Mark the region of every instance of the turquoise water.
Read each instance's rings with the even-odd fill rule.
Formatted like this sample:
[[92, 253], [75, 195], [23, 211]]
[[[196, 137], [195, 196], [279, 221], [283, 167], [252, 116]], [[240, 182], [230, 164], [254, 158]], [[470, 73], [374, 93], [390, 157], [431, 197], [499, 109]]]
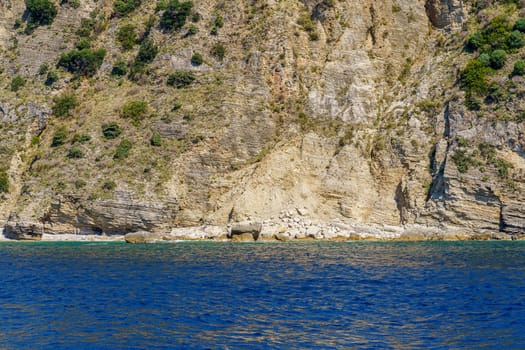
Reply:
[[264, 244], [194, 243], [131, 245], [120, 243], [43, 243], [0, 243], [0, 349], [34, 348], [53, 349], [280, 349], [287, 348], [344, 349], [351, 348], [374, 349], [525, 348], [525, 242], [333, 243], [268, 243]]

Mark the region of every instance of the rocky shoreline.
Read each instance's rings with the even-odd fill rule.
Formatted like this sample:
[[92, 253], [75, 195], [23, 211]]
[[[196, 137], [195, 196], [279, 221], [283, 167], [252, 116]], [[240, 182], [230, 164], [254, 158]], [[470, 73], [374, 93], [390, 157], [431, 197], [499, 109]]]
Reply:
[[122, 235], [115, 235], [84, 233], [80, 231], [72, 232], [55, 232], [37, 223], [16, 223], [8, 222], [3, 225], [4, 228], [0, 240], [33, 241], [125, 241], [129, 243], [146, 243], [180, 241], [220, 241], [243, 242], [266, 241], [305, 241], [309, 240], [328, 241], [416, 241], [439, 240], [457, 241], [470, 240], [518, 240], [525, 239], [525, 235], [512, 235], [502, 232], [480, 231], [475, 232], [471, 229], [462, 227], [433, 227], [415, 224], [402, 226], [368, 225], [336, 221], [328, 223], [314, 222], [308, 219], [290, 217], [278, 221], [268, 220], [255, 220], [232, 223], [227, 225], [208, 225], [173, 228], [169, 231], [157, 232], [140, 230]]

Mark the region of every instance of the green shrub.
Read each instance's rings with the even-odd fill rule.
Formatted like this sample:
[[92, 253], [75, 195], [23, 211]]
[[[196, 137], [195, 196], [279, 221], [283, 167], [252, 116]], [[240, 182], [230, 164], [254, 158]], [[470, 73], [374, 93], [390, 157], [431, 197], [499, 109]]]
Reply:
[[8, 174], [4, 171], [1, 171], [0, 174], [0, 193], [8, 193], [9, 191], [9, 187], [10, 187]]
[[149, 107], [147, 102], [143, 101], [129, 101], [124, 104], [121, 109], [121, 116], [125, 118], [130, 118], [139, 119], [144, 117], [147, 113]]
[[84, 157], [84, 152], [83, 154], [82, 150], [77, 147], [71, 147], [68, 152], [67, 157], [71, 159], [79, 159]]
[[508, 18], [504, 14], [493, 18], [490, 23], [486, 25], [483, 29], [476, 32], [467, 40], [467, 47], [474, 50], [479, 49], [485, 50], [486, 47], [494, 49], [506, 49], [508, 46], [508, 42], [511, 35], [512, 28], [512, 24], [508, 22]]
[[123, 76], [127, 74], [127, 65], [125, 61], [121, 58], [119, 58], [115, 63], [110, 74], [118, 76]]
[[492, 52], [490, 59], [490, 63], [492, 68], [497, 69], [501, 69], [505, 64], [507, 57], [506, 53], [504, 50], [498, 49]]
[[50, 25], [53, 21], [57, 14], [57, 8], [53, 2], [49, 0], [25, 0], [26, 9], [28, 17], [27, 18], [28, 23], [36, 25]]
[[88, 134], [75, 134], [72, 139], [71, 143], [73, 144], [78, 143], [83, 143], [88, 142], [91, 140], [91, 136]]
[[519, 18], [515, 23], [513, 29], [519, 31], [523, 33], [525, 33], [525, 18]]
[[140, 0], [116, 0], [114, 6], [114, 14], [117, 16], [124, 16], [130, 13], [140, 6], [141, 2]]
[[203, 62], [203, 58], [201, 54], [197, 52], [192, 55], [191, 60], [192, 65], [200, 66]]
[[47, 73], [49, 69], [49, 65], [45, 62], [41, 64], [38, 71], [38, 74], [42, 76], [46, 74]]
[[123, 139], [118, 146], [114, 155], [113, 158], [117, 160], [120, 159], [127, 158], [132, 147], [132, 143], [128, 140], [127, 139]]
[[95, 50], [86, 49], [80, 50], [74, 50], [61, 55], [57, 64], [58, 67], [62, 67], [70, 72], [80, 76], [93, 76], [97, 71], [103, 62], [106, 52], [107, 51], [103, 48]]
[[135, 27], [133, 24], [127, 24], [125, 25], [120, 27], [117, 33], [116, 37], [123, 49], [128, 50], [132, 49], [133, 47], [136, 43], [138, 39], [138, 38]]
[[76, 45], [76, 49], [79, 50], [89, 49], [91, 46], [91, 45], [90, 41], [86, 38], [83, 38], [79, 40]]
[[88, 38], [90, 37], [93, 30], [95, 28], [96, 20], [92, 18], [82, 18], [81, 20], [81, 24], [80, 28], [76, 32], [78, 36]]
[[153, 146], [157, 147], [161, 146], [161, 135], [157, 132], [155, 132], [151, 138], [150, 140], [150, 144]]
[[212, 48], [210, 52], [211, 54], [221, 61], [224, 59], [226, 53], [226, 49], [224, 45], [221, 43], [216, 43]]
[[109, 139], [114, 139], [121, 135], [122, 131], [119, 126], [115, 123], [107, 123], [109, 124], [104, 124], [102, 127], [102, 131], [104, 138]]
[[486, 53], [482, 53], [477, 59], [486, 66], [490, 66], [490, 55]]
[[521, 76], [525, 74], [525, 61], [521, 60], [517, 60], [514, 65], [514, 68], [512, 74]]
[[49, 86], [53, 85], [57, 80], [58, 82], [59, 77], [57, 72], [53, 70], [52, 70], [47, 73], [46, 81], [43, 83], [48, 86]]
[[17, 76], [14, 76], [11, 82], [10, 89], [11, 87], [11, 91], [15, 92], [17, 91], [26, 84], [26, 79], [19, 75], [15, 75]]
[[519, 31], [516, 30], [511, 33], [508, 40], [508, 46], [513, 49], [520, 48], [524, 46], [525, 46], [525, 38], [523, 33]]
[[181, 29], [184, 25], [188, 16], [190, 15], [193, 5], [192, 1], [179, 2], [179, 0], [170, 0], [166, 7], [166, 8], [160, 19], [160, 28], [166, 31], [172, 31]]
[[68, 135], [66, 128], [62, 127], [60, 127], [55, 133], [53, 137], [51, 147], [58, 147], [64, 144], [66, 139]]
[[139, 51], [135, 60], [135, 64], [139, 66], [143, 66], [153, 61], [156, 56], [158, 52], [158, 48], [157, 47], [151, 39], [145, 39], [142, 43], [139, 49]]
[[483, 94], [487, 92], [488, 86], [486, 76], [488, 69], [483, 63], [476, 59], [468, 61], [467, 65], [460, 75], [460, 82], [461, 88], [469, 93], [475, 92], [476, 93]]
[[462, 149], [457, 149], [454, 153], [451, 158], [454, 163], [456, 164], [457, 168], [460, 173], [464, 173], [468, 171], [469, 167], [475, 164], [474, 160], [468, 155], [467, 156], [466, 150]]
[[503, 178], [507, 178], [509, 175], [509, 169], [513, 168], [513, 167], [512, 163], [509, 162], [499, 158], [494, 161], [494, 165], [495, 165], [498, 171], [498, 175]]
[[178, 88], [182, 88], [187, 86], [189, 85], [196, 79], [194, 74], [192, 72], [183, 70], [177, 70], [169, 75], [167, 81], [167, 85], [172, 86], [174, 86]]
[[76, 106], [77, 102], [76, 96], [73, 94], [67, 94], [60, 97], [55, 98], [54, 101], [54, 105], [52, 109], [54, 115], [58, 117], [63, 117], [68, 115], [72, 109]]

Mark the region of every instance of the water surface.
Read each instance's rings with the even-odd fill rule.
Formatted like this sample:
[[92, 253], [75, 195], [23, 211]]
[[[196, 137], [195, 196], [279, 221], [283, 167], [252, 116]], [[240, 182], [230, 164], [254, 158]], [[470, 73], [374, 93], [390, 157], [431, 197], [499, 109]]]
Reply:
[[481, 348], [524, 348], [525, 342], [525, 242], [329, 243], [325, 242], [244, 244], [197, 242], [193, 243], [131, 245], [121, 243], [0, 243], [0, 349], [33, 348], [56, 349], [164, 349], [179, 348], [183, 349], [354, 348], [416, 349]]

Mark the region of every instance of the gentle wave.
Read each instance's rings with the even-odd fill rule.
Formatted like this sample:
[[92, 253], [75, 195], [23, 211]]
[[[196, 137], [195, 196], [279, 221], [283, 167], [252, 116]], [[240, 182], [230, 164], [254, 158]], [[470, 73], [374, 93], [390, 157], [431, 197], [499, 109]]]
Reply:
[[112, 242], [95, 243], [47, 242], [25, 244], [0, 242], [0, 348], [93, 349], [109, 348], [153, 349], [160, 348], [230, 349], [245, 348], [265, 349], [300, 348], [401, 348], [522, 348], [525, 340], [522, 328], [525, 323], [525, 294], [522, 287], [525, 274], [525, 244], [521, 242], [434, 242], [404, 243], [362, 242], [327, 242], [252, 244], [193, 242], [134, 245]]

